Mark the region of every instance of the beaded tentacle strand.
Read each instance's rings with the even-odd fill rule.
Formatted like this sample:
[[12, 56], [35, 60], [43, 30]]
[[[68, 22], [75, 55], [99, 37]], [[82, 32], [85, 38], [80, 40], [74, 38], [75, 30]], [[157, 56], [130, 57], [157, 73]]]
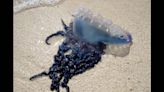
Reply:
[[[101, 55], [103, 55], [104, 54], [105, 44], [101, 43], [97, 44], [99, 45], [94, 45], [78, 40], [73, 34], [73, 32], [71, 26], [72, 23], [70, 23], [70, 27], [64, 25], [64, 29], [67, 31], [58, 31], [58, 32], [47, 37], [46, 42], [49, 45], [48, 41], [51, 37], [60, 35], [66, 37], [65, 41], [59, 46], [59, 51], [58, 49], [57, 55], [54, 56], [54, 63], [50, 68], [48, 73], [44, 72], [41, 73], [33, 76], [29, 79], [32, 80], [36, 78], [45, 75], [45, 76], [49, 76], [50, 79], [52, 79], [51, 90], [57, 90], [55, 91], [60, 92], [59, 90], [59, 86], [66, 88], [67, 92], [69, 92], [69, 87], [67, 84], [72, 77], [76, 75], [80, 74], [93, 67], [101, 60]], [[70, 49], [71, 51], [71, 53], [66, 55], [64, 54], [69, 51]], [[60, 80], [64, 77], [63, 81]], [[63, 20], [62, 23], [64, 23]]]

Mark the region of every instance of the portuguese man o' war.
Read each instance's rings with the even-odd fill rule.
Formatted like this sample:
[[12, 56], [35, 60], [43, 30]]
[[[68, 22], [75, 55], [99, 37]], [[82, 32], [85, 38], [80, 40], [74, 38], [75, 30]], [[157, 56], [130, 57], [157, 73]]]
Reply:
[[47, 37], [45, 41], [47, 45], [50, 45], [49, 40], [50, 39], [54, 36], [62, 36], [65, 38], [63, 42], [59, 47], [59, 49], [54, 57], [54, 62], [52, 66], [50, 67], [48, 72], [44, 71], [38, 74], [34, 75], [30, 78], [31, 81], [39, 77], [44, 76], [49, 76], [49, 77], [52, 81], [50, 88], [51, 91], [55, 90], [56, 92], [60, 92], [60, 87], [66, 88], [66, 92], [70, 92], [70, 89], [68, 85], [69, 80], [73, 77], [77, 75], [81, 74], [90, 69], [91, 69], [97, 64], [101, 61], [102, 55], [109, 53], [115, 56], [119, 56], [121, 57], [125, 56], [129, 54], [130, 47], [132, 44], [132, 38], [130, 34], [118, 26], [114, 24], [111, 21], [107, 20], [103, 19], [105, 18], [95, 16], [90, 10], [86, 9], [80, 9], [76, 12], [77, 13], [73, 15], [74, 17], [73, 21], [67, 26], [61, 18], [61, 20], [64, 30], [60, 31], [58, 31], [55, 33]]

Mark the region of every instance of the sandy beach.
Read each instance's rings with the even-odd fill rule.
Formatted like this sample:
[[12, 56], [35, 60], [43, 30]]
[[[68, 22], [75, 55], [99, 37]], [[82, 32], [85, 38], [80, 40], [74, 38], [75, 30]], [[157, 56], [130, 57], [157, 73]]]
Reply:
[[[62, 18], [68, 25], [72, 18], [71, 16], [78, 7], [81, 6], [88, 8], [97, 13], [99, 13], [104, 17], [112, 20], [116, 24], [120, 26], [132, 34], [133, 40], [133, 44], [131, 47], [129, 55], [125, 57], [115, 57], [111, 55], [104, 55], [101, 62], [99, 63], [93, 68], [89, 70], [84, 73], [74, 77], [70, 80], [68, 84], [70, 87], [70, 92], [151, 92], [151, 87], [150, 83], [151, 79], [151, 45], [150, 47], [151, 39], [151, 28], [150, 24], [151, 18], [150, 0], [66, 0], [60, 4], [56, 6], [50, 7], [41, 7], [27, 10], [13, 15], [14, 17], [14, 92], [51, 92], [50, 89], [51, 80], [47, 77], [38, 78], [34, 81], [29, 81], [29, 79], [32, 75], [37, 74], [43, 71], [48, 71], [49, 67], [53, 64], [53, 57], [56, 53], [59, 45], [63, 39], [59, 38], [51, 40], [52, 45], [49, 46], [44, 43], [45, 38], [51, 34], [57, 31], [62, 29], [62, 27], [60, 19]], [[65, 92], [65, 89], [61, 88], [61, 92]]]

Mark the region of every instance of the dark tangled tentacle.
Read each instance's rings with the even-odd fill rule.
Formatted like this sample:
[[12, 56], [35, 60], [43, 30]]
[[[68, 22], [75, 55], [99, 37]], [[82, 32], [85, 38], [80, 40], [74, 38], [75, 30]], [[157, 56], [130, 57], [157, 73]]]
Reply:
[[[64, 36], [66, 37], [65, 41], [59, 46], [59, 51], [58, 49], [57, 55], [54, 56], [54, 64], [49, 68], [49, 72], [48, 73], [44, 72], [41, 73], [33, 76], [29, 79], [32, 80], [41, 76], [49, 76], [49, 77], [52, 81], [51, 87], [50, 88], [52, 91], [55, 90], [58, 92], [60, 92], [59, 86], [60, 87], [66, 88], [66, 92], [70, 92], [70, 89], [68, 85], [67, 85], [70, 79], [74, 76], [82, 73], [94, 67], [101, 59], [101, 57], [104, 53], [105, 45], [101, 43], [94, 45], [81, 41], [76, 38], [72, 32], [72, 26], [72, 22], [70, 25], [71, 27], [70, 27], [66, 26], [62, 19], [62, 22], [65, 30], [68, 30], [66, 31], [58, 31], [58, 32], [47, 37], [46, 41], [44, 41], [48, 44], [49, 44], [48, 41], [51, 37], [59, 35]], [[70, 54], [66, 54], [70, 49], [71, 51], [71, 53]]]
[[49, 45], [51, 44], [47, 41], [54, 36], [60, 36], [58, 35], [64, 36], [65, 36], [65, 35], [67, 31], [67, 29], [68, 31], [70, 27], [67, 26], [63, 20], [62, 18], [61, 20], [61, 24], [62, 22], [63, 27], [66, 32], [62, 31], [59, 31], [53, 34], [52, 34], [46, 38], [45, 42], [48, 46]]
[[44, 72], [38, 74], [31, 77], [30, 79], [31, 81], [39, 77], [44, 76], [48, 76], [49, 74], [48, 73], [44, 71]]
[[62, 18], [61, 21], [64, 29], [66, 30], [64, 31], [68, 31], [68, 27], [69, 28], [65, 23]]
[[58, 35], [64, 36], [65, 35], [64, 31], [59, 31], [57, 32], [53, 34], [52, 34], [46, 38], [45, 42], [48, 46], [49, 45], [51, 44], [48, 42], [50, 38], [52, 38], [54, 36], [60, 36]]

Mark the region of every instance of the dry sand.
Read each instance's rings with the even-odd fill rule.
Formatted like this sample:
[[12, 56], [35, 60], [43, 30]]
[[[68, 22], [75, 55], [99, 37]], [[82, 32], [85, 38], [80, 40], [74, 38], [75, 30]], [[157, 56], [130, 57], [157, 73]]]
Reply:
[[[52, 81], [47, 77], [38, 78], [37, 80], [33, 81], [29, 81], [29, 78], [33, 75], [49, 69], [53, 62], [53, 57], [56, 53], [58, 46], [61, 42], [61, 39], [55, 40], [53, 45], [48, 46], [44, 42], [45, 38], [49, 35], [61, 29], [62, 29], [60, 18], [69, 23], [71, 19], [71, 15], [76, 8], [80, 6], [85, 6], [98, 13], [100, 13], [106, 18], [111, 19], [114, 23], [119, 25], [130, 32], [133, 38], [133, 44], [130, 51], [129, 55], [125, 57], [115, 57], [111, 55], [105, 55], [100, 63], [90, 70], [80, 75], [74, 77], [70, 80], [68, 84], [71, 92], [151, 92], [150, 88], [151, 74], [150, 68], [151, 62], [151, 55], [150, 51], [151, 35], [150, 31], [151, 26], [150, 17], [151, 17], [150, 12], [150, 0], [67, 0], [61, 4], [57, 6], [51, 7], [42, 7], [28, 10], [14, 15], [14, 92], [51, 92], [49, 88]], [[61, 89], [61, 92], [65, 92], [65, 89]]]

